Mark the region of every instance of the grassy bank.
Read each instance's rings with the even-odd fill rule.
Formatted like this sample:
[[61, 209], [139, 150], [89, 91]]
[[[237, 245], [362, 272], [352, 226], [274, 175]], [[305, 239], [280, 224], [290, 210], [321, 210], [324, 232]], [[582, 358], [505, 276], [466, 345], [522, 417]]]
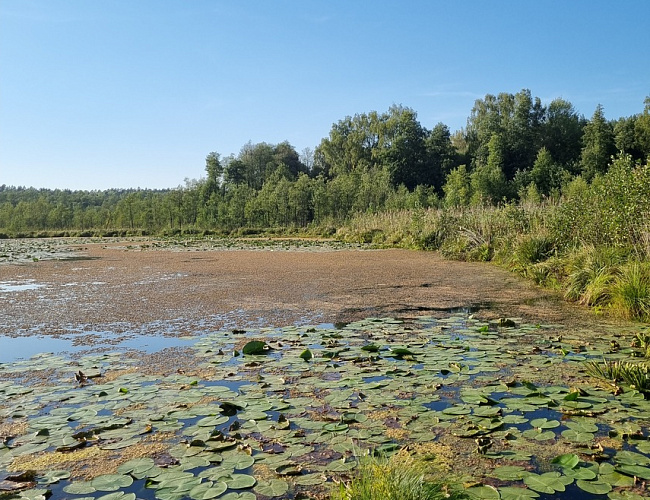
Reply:
[[343, 240], [439, 251], [448, 258], [470, 261], [491, 261], [503, 266], [543, 286], [561, 291], [567, 299], [592, 307], [599, 312], [626, 319], [650, 321], [650, 166], [632, 166], [619, 161], [607, 174], [590, 185], [577, 180], [565, 189], [565, 195], [558, 200], [528, 201], [493, 206], [458, 207], [435, 209], [408, 210], [358, 215], [338, 230], [337, 236]]

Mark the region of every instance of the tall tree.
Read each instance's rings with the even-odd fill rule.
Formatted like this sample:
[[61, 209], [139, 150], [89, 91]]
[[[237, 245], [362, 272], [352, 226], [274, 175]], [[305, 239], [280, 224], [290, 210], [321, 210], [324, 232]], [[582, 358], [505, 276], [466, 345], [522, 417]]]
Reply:
[[635, 125], [635, 135], [636, 143], [641, 153], [644, 157], [644, 159], [650, 159], [650, 96], [646, 97], [644, 102], [645, 106], [642, 114], [638, 116]]
[[592, 180], [595, 175], [605, 173], [612, 157], [615, 153], [615, 149], [613, 129], [609, 122], [605, 118], [602, 105], [599, 104], [596, 109], [591, 119], [584, 127], [583, 144], [581, 155], [581, 164], [583, 175], [587, 181]]
[[224, 174], [224, 168], [221, 162], [219, 153], [215, 152], [211, 152], [206, 157], [206, 165], [205, 169], [207, 174], [206, 180], [203, 186], [202, 197], [204, 202], [207, 202], [214, 193], [218, 192], [223, 174]]
[[563, 99], [553, 99], [547, 108], [544, 122], [542, 128], [542, 146], [546, 148], [554, 160], [561, 165], [577, 173], [581, 154], [583, 129], [586, 123], [585, 118], [578, 114], [571, 103]]
[[438, 123], [431, 131], [425, 141], [427, 170], [425, 177], [426, 181], [425, 184], [434, 186], [440, 195], [443, 191], [443, 186], [449, 173], [455, 165], [457, 161], [457, 154], [452, 142], [451, 135], [448, 127], [442, 123]]
[[472, 158], [473, 167], [476, 168], [480, 165], [487, 165], [489, 150], [489, 144], [496, 133], [501, 137], [502, 170], [507, 179], [512, 179], [518, 170], [524, 170], [531, 167], [541, 143], [541, 136], [542, 124], [545, 111], [539, 98], [533, 99], [529, 90], [524, 89], [516, 94], [501, 93], [497, 96], [487, 94], [485, 98], [476, 101], [469, 118], [465, 134], [469, 153]]
[[500, 134], [494, 134], [490, 140], [488, 146], [489, 155], [485, 164], [479, 164], [471, 175], [472, 199], [472, 203], [478, 205], [496, 203], [508, 195], [507, 184], [507, 180], [503, 171], [504, 155], [505, 146], [503, 138]]

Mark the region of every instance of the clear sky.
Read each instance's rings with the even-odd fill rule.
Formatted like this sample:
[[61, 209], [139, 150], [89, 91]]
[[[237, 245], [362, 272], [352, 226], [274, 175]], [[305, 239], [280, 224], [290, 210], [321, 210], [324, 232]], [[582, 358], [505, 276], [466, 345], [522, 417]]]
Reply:
[[210, 151], [235, 155], [247, 141], [276, 143], [287, 140], [299, 151], [316, 147], [335, 122], [350, 114], [387, 110], [392, 103], [414, 108], [422, 125], [429, 128], [442, 121], [453, 131], [465, 126], [474, 101], [488, 94], [515, 93], [526, 87], [546, 103], [559, 96], [571, 102], [579, 112], [589, 118], [600, 102], [608, 119], [641, 113], [645, 96], [650, 95], [650, 0], [571, 0], [546, 1], [456, 0], [439, 1], [329, 0], [0, 0], [0, 185], [79, 189], [176, 187], [186, 179], [204, 177], [205, 157]]

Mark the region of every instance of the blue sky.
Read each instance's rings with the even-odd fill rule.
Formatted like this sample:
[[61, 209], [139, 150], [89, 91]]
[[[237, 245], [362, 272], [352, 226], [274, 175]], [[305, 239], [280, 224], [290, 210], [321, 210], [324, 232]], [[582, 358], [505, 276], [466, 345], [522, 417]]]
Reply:
[[650, 95], [650, 0], [602, 1], [394, 1], [230, 0], [0, 0], [0, 184], [51, 188], [96, 189], [135, 187], [167, 188], [204, 175], [205, 157], [210, 151], [235, 155], [247, 141], [276, 143], [287, 140], [299, 151], [316, 147], [337, 120], [358, 113], [387, 110], [392, 103], [412, 107], [426, 128], [443, 121], [453, 132], [465, 125], [475, 100], [499, 92], [515, 93], [525, 87], [546, 103], [558, 96], [568, 100], [588, 118], [600, 102], [610, 120], [642, 112], [644, 96]]

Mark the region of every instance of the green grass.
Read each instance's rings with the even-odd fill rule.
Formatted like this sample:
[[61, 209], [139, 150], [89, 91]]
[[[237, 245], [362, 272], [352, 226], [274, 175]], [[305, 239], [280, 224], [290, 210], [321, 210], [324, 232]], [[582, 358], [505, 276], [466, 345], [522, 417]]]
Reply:
[[429, 467], [426, 462], [415, 459], [410, 455], [402, 451], [390, 458], [382, 457], [370, 457], [367, 462], [361, 465], [357, 476], [349, 481], [339, 483], [332, 493], [331, 500], [434, 500], [466, 498], [459, 487], [441, 477], [435, 466]]
[[609, 381], [615, 385], [622, 383], [640, 392], [646, 393], [650, 393], [650, 369], [646, 363], [637, 363], [626, 361], [620, 361], [610, 362], [604, 359], [602, 363], [591, 361], [585, 363], [585, 368], [588, 374], [594, 377]]
[[650, 321], [650, 265], [633, 262], [623, 268], [613, 287], [612, 305], [617, 315], [627, 319], [634, 319], [644, 321]]

